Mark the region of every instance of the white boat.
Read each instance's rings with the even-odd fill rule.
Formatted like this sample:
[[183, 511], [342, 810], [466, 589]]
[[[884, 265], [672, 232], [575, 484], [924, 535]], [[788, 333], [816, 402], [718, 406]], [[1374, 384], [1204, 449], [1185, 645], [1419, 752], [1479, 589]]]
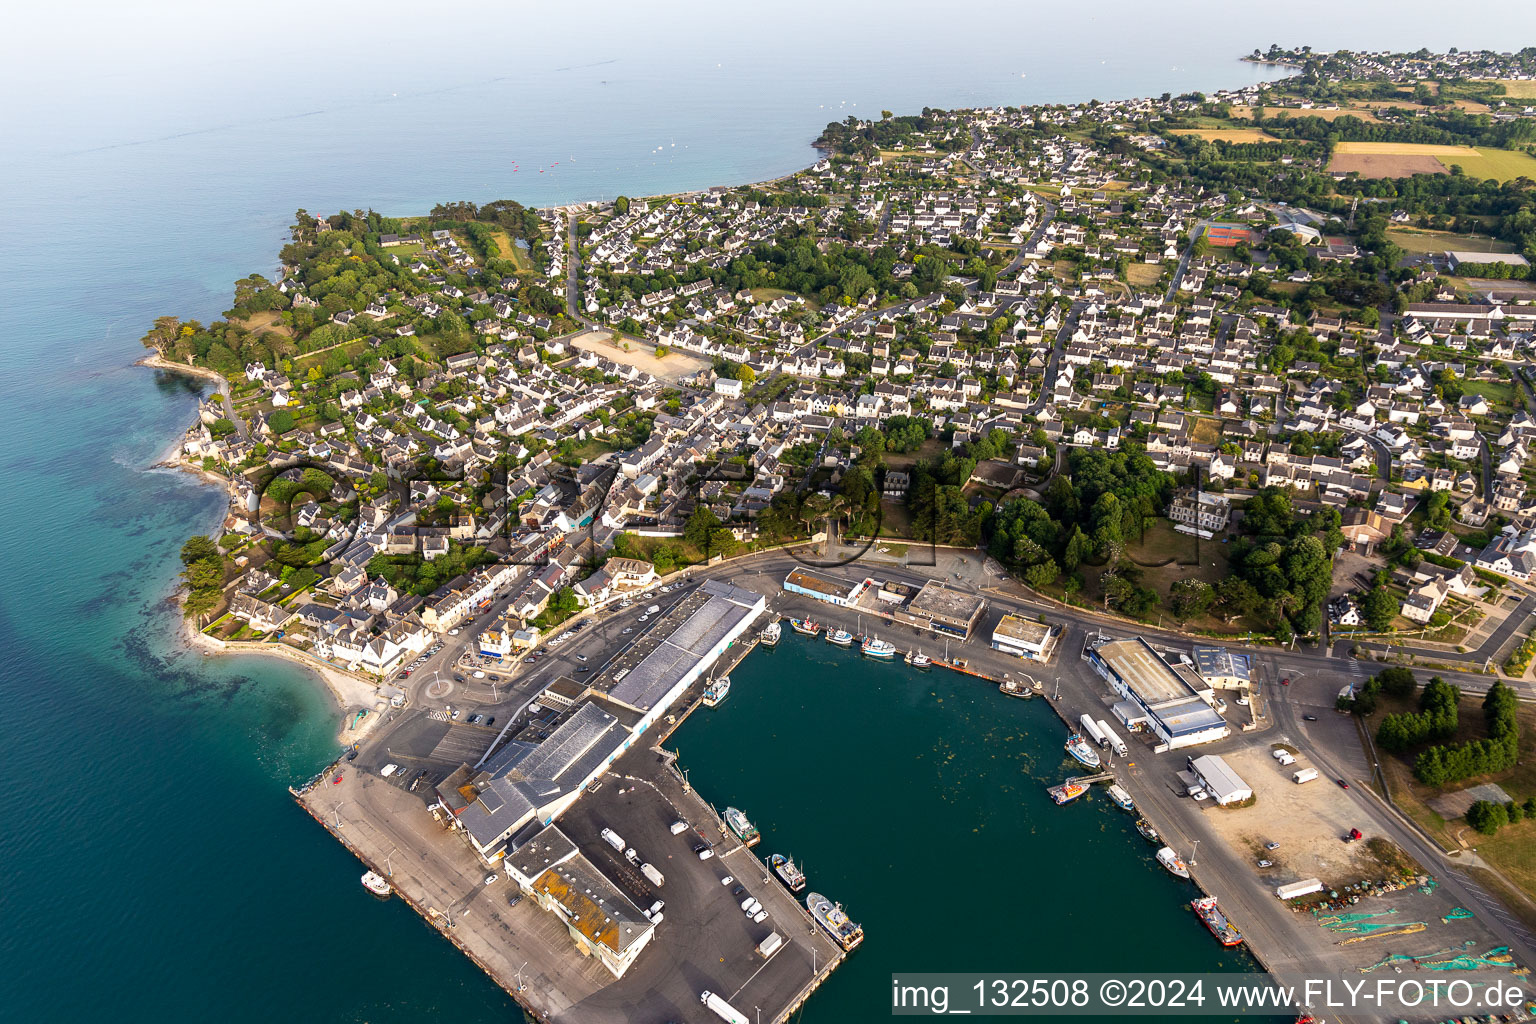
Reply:
[[710, 682], [706, 687], [702, 696], [702, 703], [711, 708], [719, 706], [728, 695], [731, 687], [731, 681], [729, 675], [724, 675]]
[[861, 652], [867, 656], [884, 659], [893, 658], [896, 653], [894, 645], [886, 641], [873, 637], [866, 637], [861, 645]]
[[382, 898], [390, 898], [392, 890], [386, 878], [369, 869], [361, 877], [361, 881], [364, 887], [371, 893]]
[[1164, 846], [1157, 851], [1156, 857], [1159, 863], [1173, 875], [1182, 879], [1188, 879], [1190, 875], [1186, 864], [1170, 847]]
[[1135, 812], [1135, 805], [1133, 799], [1127, 791], [1117, 784], [1111, 784], [1107, 791], [1110, 798], [1119, 808], [1128, 812]]
[[1066, 740], [1065, 748], [1068, 754], [1081, 763], [1090, 768], [1096, 769], [1101, 767], [1101, 760], [1097, 751], [1085, 740], [1081, 734], [1074, 734]]
[[781, 624], [777, 621], [773, 621], [766, 626], [759, 634], [759, 641], [765, 646], [771, 647], [776, 645], [780, 640], [782, 632]]
[[920, 651], [914, 651], [907, 657], [907, 663], [914, 668], [925, 668], [931, 666], [932, 662], [931, 658]]
[[851, 646], [854, 639], [853, 635], [845, 630], [840, 629], [828, 632], [826, 636], [827, 641], [835, 645], [846, 647]]

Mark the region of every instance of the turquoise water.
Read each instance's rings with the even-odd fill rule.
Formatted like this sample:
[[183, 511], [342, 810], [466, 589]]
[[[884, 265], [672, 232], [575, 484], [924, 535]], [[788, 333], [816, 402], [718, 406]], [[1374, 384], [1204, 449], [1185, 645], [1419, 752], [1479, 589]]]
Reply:
[[1064, 727], [1045, 701], [1007, 698], [979, 680], [948, 671], [912, 669], [899, 662], [880, 662], [787, 632], [777, 649], [755, 651], [733, 672], [731, 696], [719, 709], [697, 711], [668, 742], [699, 792], [717, 807], [740, 806], [762, 832], [761, 854], [791, 853], [807, 874], [808, 888], [838, 901], [865, 928], [866, 940], [806, 1006], [804, 1024], [828, 1024], [867, 1017], [888, 1004], [891, 974], [926, 972], [1250, 971], [1258, 968], [1244, 951], [1223, 949], [1184, 905], [1199, 892], [1158, 866], [1130, 816], [1113, 806], [1100, 788], [1063, 808], [1052, 803], [1044, 788], [1077, 773], [1063, 752]]
[[[690, 10], [615, 4], [435, 7], [383, 2], [367, 8], [279, 2], [255, 11], [221, 5], [35, 5], [11, 14], [0, 44], [6, 145], [0, 147], [0, 208], [9, 244], [0, 286], [0, 767], [9, 783], [0, 799], [0, 1002], [5, 1020], [228, 1021], [500, 1022], [514, 1013], [506, 997], [397, 901], [380, 905], [359, 890], [357, 862], [291, 803], [285, 790], [331, 759], [337, 715], [316, 683], [294, 667], [251, 659], [209, 661], [179, 652], [167, 603], [183, 538], [215, 527], [224, 498], [191, 477], [148, 468], [190, 422], [201, 385], [132, 367], [144, 329], [161, 313], [212, 319], [226, 306], [234, 278], [272, 270], [294, 208], [418, 211], [439, 200], [512, 198], [535, 205], [762, 179], [808, 164], [821, 126], [848, 113], [1150, 94], [1239, 84], [1274, 74], [1230, 59], [1271, 41], [1410, 48], [1446, 42], [1392, 5], [1291, 5], [1281, 25], [1258, 11], [1228, 10], [1197, 25], [1164, 10], [1110, 0], [1093, 11], [986, 4], [960, 17], [930, 7], [843, 11], [822, 3]], [[904, 683], [895, 706], [926, 728], [863, 766], [874, 802], [928, 785], [924, 813], [864, 821], [873, 866], [978, 860], [1007, 869], [1000, 886], [1027, 893], [1040, 871], [1103, 856], [1068, 920], [1005, 920], [1009, 933], [1062, 929], [1095, 949], [1113, 948], [1144, 905], [1207, 955], [1169, 884], [1117, 845], [1124, 823], [1087, 804], [1055, 818], [1018, 819], [1040, 800], [1016, 739], [1038, 707], [992, 708]], [[891, 895], [863, 890], [857, 861], [821, 844], [838, 815], [865, 813], [815, 787], [775, 794], [725, 759], [694, 779], [743, 800], [872, 931], [869, 946], [812, 1007], [825, 1020], [909, 933], [932, 934], [964, 922], [965, 912], [922, 898], [920, 871]], [[798, 722], [783, 721], [775, 749], [754, 751], [749, 762], [793, 774], [825, 755]], [[1490, 38], [1453, 40], [1466, 46], [1531, 35], [1536, 15], [1471, 2], [1458, 10]], [[908, 967], [977, 966], [957, 950], [907, 949]], [[1062, 854], [1067, 822], [1097, 822], [1106, 840]], [[730, 722], [761, 688], [746, 683], [717, 721]], [[994, 761], [1008, 788], [969, 788]], [[688, 740], [700, 770], [712, 733]], [[994, 738], [983, 764], [972, 762], [979, 736]], [[1294, 38], [1315, 19], [1318, 36]]]

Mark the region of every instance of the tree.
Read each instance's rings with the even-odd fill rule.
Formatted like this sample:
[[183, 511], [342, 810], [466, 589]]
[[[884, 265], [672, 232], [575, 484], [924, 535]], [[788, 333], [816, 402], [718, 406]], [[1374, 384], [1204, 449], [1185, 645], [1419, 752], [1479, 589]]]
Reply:
[[687, 542], [702, 552], [708, 552], [711, 537], [721, 526], [720, 520], [705, 504], [697, 505], [685, 524], [684, 538]]
[[1174, 615], [1183, 622], [1204, 613], [1212, 606], [1216, 599], [1216, 593], [1213, 587], [1203, 580], [1192, 577], [1176, 581], [1170, 588], [1170, 606]]
[[1488, 800], [1477, 800], [1469, 807], [1465, 815], [1468, 825], [1484, 835], [1493, 835], [1509, 821], [1507, 809], [1502, 803]]
[[1043, 589], [1053, 583], [1061, 573], [1054, 560], [1047, 558], [1044, 561], [1030, 566], [1024, 571], [1024, 580], [1031, 587], [1037, 590]]
[[190, 566], [199, 561], [218, 556], [218, 548], [214, 541], [207, 535], [194, 535], [187, 540], [181, 548], [180, 557], [185, 566]]
[[295, 422], [293, 414], [286, 409], [277, 409], [267, 418], [267, 424], [274, 434], [279, 435], [285, 434], [294, 428]]
[[1361, 599], [1360, 610], [1367, 624], [1374, 632], [1385, 632], [1390, 630], [1398, 610], [1398, 603], [1389, 590], [1383, 586], [1375, 586]]
[[630, 201], [628, 197], [621, 195], [614, 200], [614, 213], [618, 216], [625, 216], [629, 211], [630, 205]]

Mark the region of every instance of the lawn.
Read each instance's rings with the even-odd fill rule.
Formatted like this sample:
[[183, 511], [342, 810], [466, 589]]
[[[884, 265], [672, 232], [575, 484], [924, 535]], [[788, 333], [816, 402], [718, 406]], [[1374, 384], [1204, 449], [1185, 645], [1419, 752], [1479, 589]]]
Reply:
[[769, 302], [780, 297], [788, 297], [792, 299], [798, 296], [793, 291], [775, 288], [755, 288], [750, 290], [755, 302], [760, 303]]
[[1411, 228], [1391, 228], [1386, 233], [1388, 239], [1410, 253], [1436, 252], [1445, 250], [1479, 252], [1514, 252], [1514, 247], [1508, 243], [1487, 236]]
[[1161, 263], [1151, 264], [1137, 262], [1128, 264], [1127, 269], [1127, 277], [1130, 285], [1136, 288], [1148, 289], [1157, 286], [1163, 278], [1164, 268]]

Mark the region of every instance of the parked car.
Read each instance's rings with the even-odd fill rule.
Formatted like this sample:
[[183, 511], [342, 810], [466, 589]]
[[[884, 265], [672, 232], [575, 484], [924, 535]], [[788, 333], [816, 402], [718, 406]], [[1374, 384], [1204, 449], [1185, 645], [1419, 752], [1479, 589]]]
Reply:
[[486, 876], [484, 880], [484, 884], [489, 885], [497, 881], [498, 877], [496, 873], [493, 873]]
[[734, 877], [731, 875], [725, 875], [721, 880], [721, 885], [730, 885], [734, 881]]
[[522, 900], [522, 893], [515, 893], [508, 897], [508, 907], [516, 907]]
[[1304, 721], [1308, 721], [1313, 722], [1318, 721], [1317, 716], [1309, 714], [1305, 714], [1302, 716]]

